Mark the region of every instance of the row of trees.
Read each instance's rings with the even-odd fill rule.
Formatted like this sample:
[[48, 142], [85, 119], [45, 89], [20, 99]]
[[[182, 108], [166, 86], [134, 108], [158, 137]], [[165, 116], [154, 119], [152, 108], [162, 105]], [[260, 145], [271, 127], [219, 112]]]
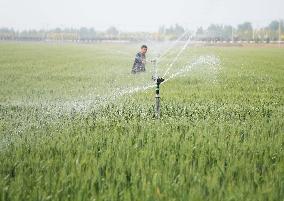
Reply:
[[[140, 41], [143, 40], [174, 40], [186, 32], [185, 28], [178, 24], [169, 27], [161, 26], [156, 33], [144, 32], [121, 32], [115, 27], [110, 27], [104, 31], [97, 31], [93, 28], [89, 28], [83, 27], [79, 29], [69, 28], [64, 29], [58, 28], [50, 30], [33, 30], [15, 31], [14, 29], [0, 28], [0, 40], [23, 40], [46, 41], [50, 40], [55, 41], [86, 41], [115, 40]], [[272, 21], [268, 26], [260, 28], [254, 28], [250, 22], [247, 22], [240, 24], [236, 27], [229, 25], [223, 25], [213, 24], [206, 28], [200, 27], [195, 31], [189, 32], [192, 40], [205, 41], [255, 41], [257, 42], [264, 41], [268, 42], [273, 41], [284, 40], [284, 25], [283, 21]]]
[[48, 30], [32, 30], [16, 31], [13, 29], [4, 28], [0, 28], [0, 40], [10, 40], [31, 41], [29, 40], [38, 41], [63, 41], [84, 42], [88, 42], [106, 40], [126, 40], [128, 41], [143, 40], [147, 39], [152, 40], [157, 40], [157, 33], [141, 32], [121, 32], [116, 28], [112, 26], [107, 29], [108, 30], [102, 31], [97, 31], [93, 28], [82, 27], [81, 29], [67, 28], [63, 29], [59, 28]]
[[73, 41], [80, 40], [85, 41], [90, 40], [90, 41], [94, 40], [98, 40], [103, 37], [107, 38], [114, 38], [118, 35], [118, 31], [115, 27], [111, 27], [103, 33], [98, 32], [93, 28], [89, 28], [83, 27], [79, 29], [68, 28], [64, 29], [59, 28], [48, 30], [33, 30], [15, 31], [14, 29], [2, 28], [0, 30], [0, 39], [5, 40], [56, 40]]
[[214, 24], [210, 25], [206, 30], [201, 27], [196, 31], [195, 40], [208, 41], [253, 41], [257, 42], [266, 41], [264, 42], [275, 41], [284, 40], [284, 25], [283, 21], [272, 21], [268, 26], [260, 28], [254, 28], [250, 22], [246, 22], [238, 25], [236, 28], [232, 26], [228, 25], [218, 25]]

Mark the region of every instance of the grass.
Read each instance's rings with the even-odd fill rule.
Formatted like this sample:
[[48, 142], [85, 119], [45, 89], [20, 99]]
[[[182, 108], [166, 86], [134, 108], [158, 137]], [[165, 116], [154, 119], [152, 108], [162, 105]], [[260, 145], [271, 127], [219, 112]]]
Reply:
[[[212, 67], [203, 63], [193, 68], [185, 75], [176, 77], [161, 86], [162, 118], [158, 120], [153, 119], [153, 89], [143, 90], [129, 94], [121, 94], [115, 99], [111, 96], [118, 91], [142, 86], [149, 81], [150, 72], [136, 77], [129, 75], [133, 56], [136, 45], [108, 44], [87, 45], [24, 43], [0, 43], [0, 70], [0, 138], [1, 142], [0, 167], [0, 199], [5, 200], [217, 200], [284, 200], [284, 114], [283, 99], [284, 49], [276, 48], [208, 47], [189, 47], [169, 74], [177, 72], [186, 62], [193, 63], [201, 54], [219, 59], [220, 64]], [[166, 70], [165, 64], [171, 60], [172, 56], [161, 63], [160, 71]], [[90, 104], [86, 110], [77, 110], [80, 105]], [[88, 102], [98, 97], [104, 97], [96, 102]]]

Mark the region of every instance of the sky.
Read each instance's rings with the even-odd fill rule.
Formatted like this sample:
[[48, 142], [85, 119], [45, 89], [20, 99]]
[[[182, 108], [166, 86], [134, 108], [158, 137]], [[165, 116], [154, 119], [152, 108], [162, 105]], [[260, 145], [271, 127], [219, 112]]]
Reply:
[[103, 30], [111, 26], [115, 26], [122, 31], [156, 31], [160, 25], [169, 26], [178, 23], [189, 29], [194, 29], [200, 26], [207, 26], [212, 23], [219, 24], [230, 24], [235, 26], [240, 23], [247, 21], [252, 22], [255, 28], [267, 25], [271, 20], [284, 19], [284, 0], [193, 0], [112, 0], [0, 0], [0, 27], [14, 28], [18, 30], [29, 29], [49, 29], [58, 27], [63, 28], [70, 28], [68, 27], [78, 28], [83, 26], [95, 28], [97, 30]]

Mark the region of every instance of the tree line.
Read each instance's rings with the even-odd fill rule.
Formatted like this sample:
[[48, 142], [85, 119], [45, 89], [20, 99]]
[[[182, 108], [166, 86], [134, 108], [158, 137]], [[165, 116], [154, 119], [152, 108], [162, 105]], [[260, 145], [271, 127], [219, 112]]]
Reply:
[[38, 41], [61, 41], [84, 42], [88, 42], [108, 40], [142, 41], [149, 40], [175, 40], [186, 32], [189, 33], [191, 40], [198, 41], [245, 41], [266, 42], [284, 40], [284, 24], [283, 20], [274, 20], [266, 26], [259, 28], [254, 28], [251, 22], [245, 22], [235, 27], [227, 25], [212, 24], [206, 28], [202, 27], [197, 28], [197, 30], [193, 31], [186, 30], [184, 27], [178, 24], [168, 27], [162, 26], [155, 32], [122, 32], [113, 26], [104, 31], [98, 31], [93, 28], [82, 27], [78, 29], [70, 28], [58, 28], [47, 30], [27, 30], [17, 31], [11, 28], [0, 28], [0, 40]]
[[198, 28], [195, 35], [195, 40], [206, 41], [245, 41], [264, 42], [268, 43], [271, 41], [284, 41], [284, 25], [283, 20], [279, 21], [274, 20], [268, 25], [264, 27], [258, 28], [253, 27], [252, 23], [248, 22], [243, 22], [245, 23], [240, 24], [236, 27], [229, 25], [220, 25], [214, 24], [210, 25], [206, 30], [201, 27]]

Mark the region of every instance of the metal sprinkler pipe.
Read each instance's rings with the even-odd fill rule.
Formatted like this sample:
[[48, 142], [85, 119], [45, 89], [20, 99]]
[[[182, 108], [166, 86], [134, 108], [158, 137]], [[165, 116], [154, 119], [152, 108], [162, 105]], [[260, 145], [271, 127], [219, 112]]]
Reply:
[[156, 118], [159, 119], [160, 117], [160, 85], [164, 80], [164, 78], [159, 78], [159, 76], [156, 80], [156, 94], [155, 99], [156, 99], [155, 114]]
[[152, 75], [152, 79], [156, 82], [156, 93], [155, 97], [156, 101], [155, 108], [155, 115], [158, 120], [160, 117], [160, 85], [164, 80], [164, 78], [162, 78], [158, 77], [157, 72], [157, 59], [153, 59], [154, 60], [151, 60], [152, 65], [153, 63], [153, 74], [155, 75]]

